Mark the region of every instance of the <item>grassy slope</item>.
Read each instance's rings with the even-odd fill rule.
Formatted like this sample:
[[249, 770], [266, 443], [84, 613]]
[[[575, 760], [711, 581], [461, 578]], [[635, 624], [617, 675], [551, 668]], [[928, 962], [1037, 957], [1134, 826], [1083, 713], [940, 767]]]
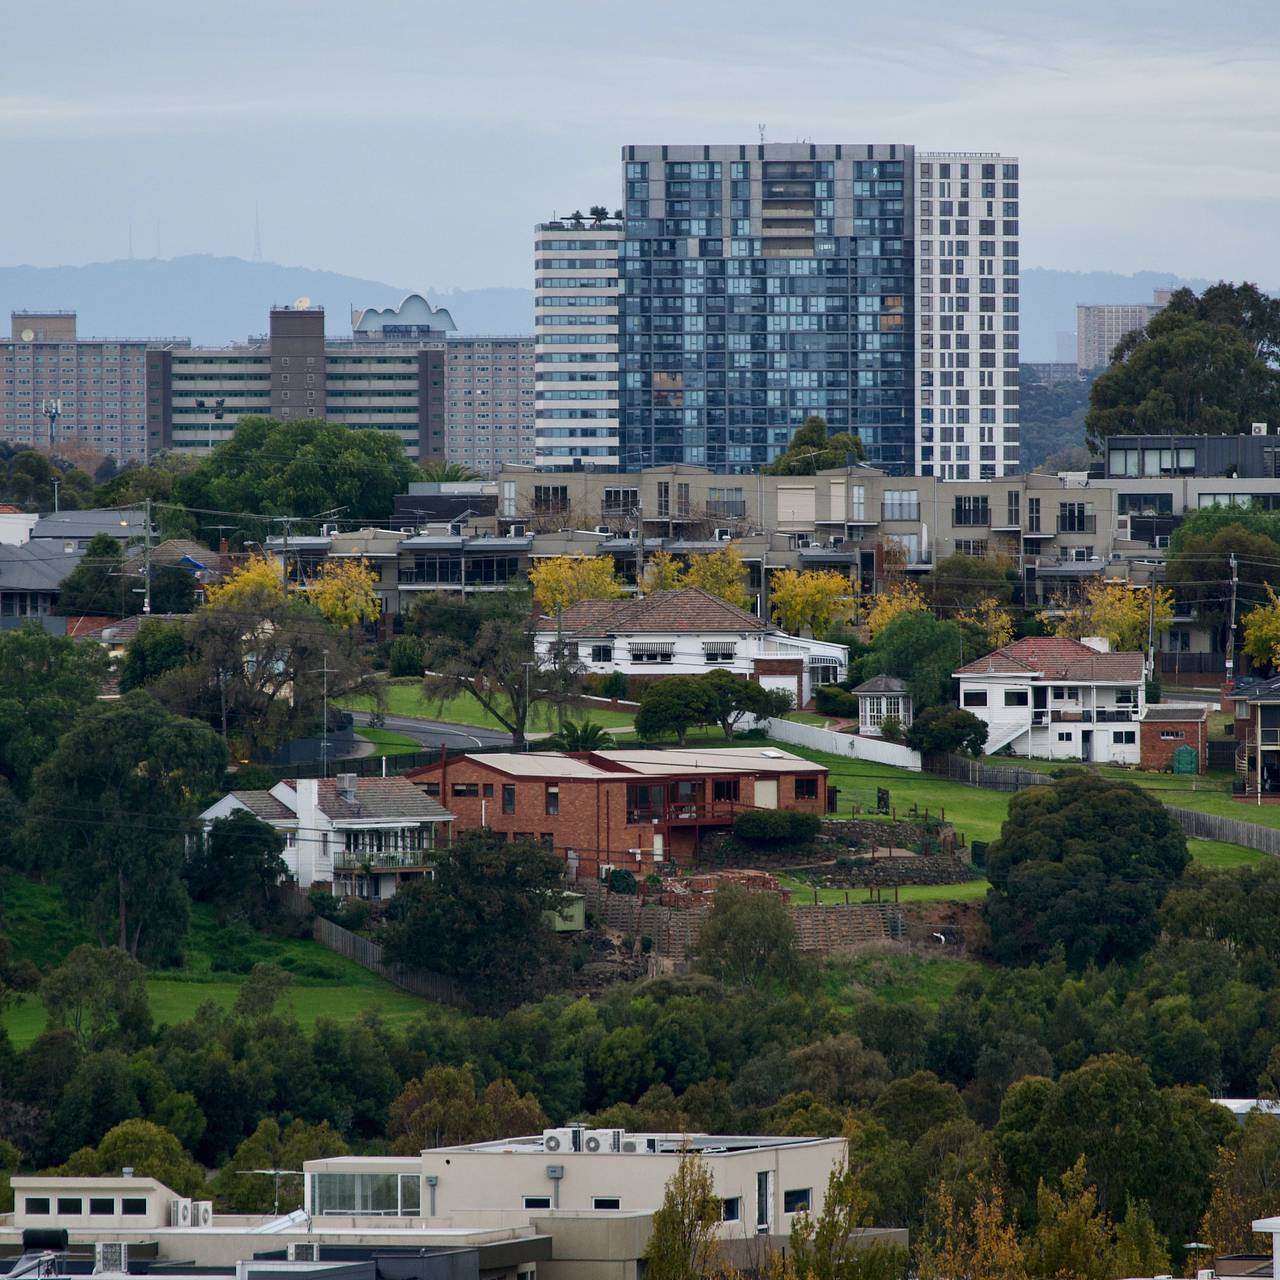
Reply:
[[[212, 967], [232, 960], [245, 971], [259, 960], [277, 964], [294, 974], [286, 1002], [304, 1027], [309, 1028], [322, 1016], [348, 1021], [365, 1009], [377, 1010], [392, 1024], [406, 1023], [423, 1010], [426, 1002], [397, 988], [309, 939], [278, 939], [243, 929], [221, 929], [210, 909], [199, 904], [193, 908], [192, 928], [182, 969], [153, 971], [146, 982], [156, 1024], [185, 1021], [207, 1000], [229, 1008], [246, 975]], [[3, 889], [4, 933], [13, 941], [15, 953], [43, 966], [55, 965], [74, 945], [91, 939], [70, 922], [57, 890], [14, 876], [5, 876]], [[31, 1042], [45, 1026], [44, 1009], [37, 997], [29, 997], [5, 1011], [0, 1021], [18, 1047]]]
[[373, 744], [374, 749], [368, 754], [376, 757], [389, 756], [420, 751], [423, 747], [416, 740], [404, 734], [382, 729], [362, 728], [355, 736]]
[[854, 999], [875, 996], [890, 1003], [903, 1004], [917, 1001], [931, 1008], [937, 1008], [966, 977], [978, 971], [980, 967], [976, 962], [935, 955], [872, 952], [855, 957], [834, 959], [823, 968], [823, 982], [829, 995], [842, 1004], [851, 1003]]
[[[385, 681], [386, 713], [496, 729], [503, 727], [470, 695], [458, 695], [439, 705], [424, 698], [420, 681], [410, 677]], [[568, 717], [576, 721], [586, 719], [608, 728], [631, 726], [633, 713], [616, 711], [605, 708], [571, 708]], [[556, 710], [544, 704], [538, 704], [532, 709], [530, 729], [553, 731], [557, 726]], [[341, 705], [347, 709], [373, 711], [373, 699], [366, 695], [343, 700]]]

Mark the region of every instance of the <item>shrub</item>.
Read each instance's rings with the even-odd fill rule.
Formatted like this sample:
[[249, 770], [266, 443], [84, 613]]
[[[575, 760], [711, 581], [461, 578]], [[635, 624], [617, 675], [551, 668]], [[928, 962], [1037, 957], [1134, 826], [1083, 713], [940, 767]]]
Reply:
[[637, 883], [634, 874], [625, 868], [615, 868], [609, 874], [607, 883], [609, 891], [616, 894], [627, 896], [634, 896], [637, 892]]
[[389, 653], [389, 673], [391, 677], [421, 677], [424, 673], [427, 643], [423, 638], [413, 635], [406, 635], [397, 638], [391, 643]]
[[1145, 682], [1145, 699], [1150, 704], [1157, 704], [1161, 702], [1162, 698], [1162, 687], [1160, 678], [1154, 675], [1147, 678]]
[[834, 685], [818, 687], [815, 692], [815, 704], [818, 712], [825, 715], [856, 718], [858, 714], [858, 699], [850, 693]]
[[583, 685], [587, 692], [595, 696], [605, 698], [624, 699], [628, 698], [628, 680], [624, 673], [617, 671], [605, 673], [593, 673], [584, 677]]
[[811, 843], [821, 828], [821, 819], [814, 814], [785, 810], [754, 809], [745, 811], [735, 820], [734, 833], [739, 840], [748, 845], [760, 848], [778, 848]]
[[892, 716], [885, 716], [882, 721], [880, 726], [882, 738], [890, 742], [898, 743], [902, 741], [903, 735], [903, 728], [899, 718]]
[[964, 750], [976, 756], [980, 754], [988, 736], [988, 725], [970, 712], [953, 706], [940, 705], [929, 708], [916, 717], [907, 733], [907, 742], [914, 749], [924, 754], [943, 753]]

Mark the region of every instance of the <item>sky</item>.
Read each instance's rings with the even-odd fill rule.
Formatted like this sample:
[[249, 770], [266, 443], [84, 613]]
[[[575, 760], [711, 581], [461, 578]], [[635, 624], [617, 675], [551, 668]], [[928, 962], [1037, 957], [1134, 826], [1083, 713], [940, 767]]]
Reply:
[[1273, 0], [1039, 3], [853, 0], [654, 0], [623, 4], [600, 0], [310, 0], [115, 0], [0, 0], [0, 264], [62, 265], [129, 257], [207, 253], [252, 257], [256, 208], [264, 258], [424, 288], [529, 286], [534, 222], [597, 203], [621, 205], [620, 147], [627, 143], [728, 143], [770, 141], [906, 142], [928, 150], [996, 150], [1020, 157], [1023, 263], [1072, 270], [1152, 270], [1280, 284], [1280, 22]]

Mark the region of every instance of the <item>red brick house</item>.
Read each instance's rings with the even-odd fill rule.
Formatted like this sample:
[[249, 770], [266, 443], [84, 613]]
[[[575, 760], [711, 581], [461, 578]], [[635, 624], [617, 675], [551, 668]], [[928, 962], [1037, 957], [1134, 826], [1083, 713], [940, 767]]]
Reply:
[[408, 778], [450, 808], [458, 831], [484, 825], [511, 838], [524, 837], [540, 840], [564, 856], [571, 878], [597, 878], [608, 867], [626, 868], [643, 877], [664, 864], [689, 865], [702, 834], [731, 827], [738, 813], [751, 808], [781, 808], [824, 814], [827, 801], [827, 769], [778, 748], [765, 747], [662, 751], [621, 749], [575, 754], [545, 752], [472, 754], [410, 772]]

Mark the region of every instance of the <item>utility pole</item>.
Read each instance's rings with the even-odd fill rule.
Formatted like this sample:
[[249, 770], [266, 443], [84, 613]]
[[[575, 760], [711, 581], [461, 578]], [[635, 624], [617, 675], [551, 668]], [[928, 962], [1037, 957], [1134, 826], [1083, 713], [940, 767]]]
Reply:
[[312, 673], [321, 673], [323, 678], [322, 709], [321, 758], [322, 778], [327, 778], [328, 755], [330, 746], [328, 720], [328, 679], [329, 669], [327, 663], [328, 652], [326, 648], [323, 652], [323, 663], [322, 668], [312, 669]]
[[61, 481], [55, 477], [52, 481], [54, 504], [54, 512], [59, 513], [59, 489]]
[[1155, 673], [1155, 604], [1157, 584], [1156, 575], [1156, 568], [1153, 563], [1149, 570], [1148, 583], [1149, 614], [1148, 619], [1148, 676], [1153, 677]]
[[1229, 560], [1231, 575], [1230, 617], [1225, 658], [1225, 672], [1228, 685], [1233, 681], [1234, 673], [1235, 625], [1238, 581], [1237, 560], [1235, 553], [1230, 553]]
[[645, 546], [645, 535], [643, 513], [643, 505], [641, 501], [634, 509], [634, 514], [636, 518], [637, 542], [637, 566], [636, 573], [637, 589], [639, 593], [643, 594]]
[[152, 613], [151, 583], [151, 500], [149, 496], [145, 499], [144, 522], [144, 592], [143, 611], [144, 617]]

